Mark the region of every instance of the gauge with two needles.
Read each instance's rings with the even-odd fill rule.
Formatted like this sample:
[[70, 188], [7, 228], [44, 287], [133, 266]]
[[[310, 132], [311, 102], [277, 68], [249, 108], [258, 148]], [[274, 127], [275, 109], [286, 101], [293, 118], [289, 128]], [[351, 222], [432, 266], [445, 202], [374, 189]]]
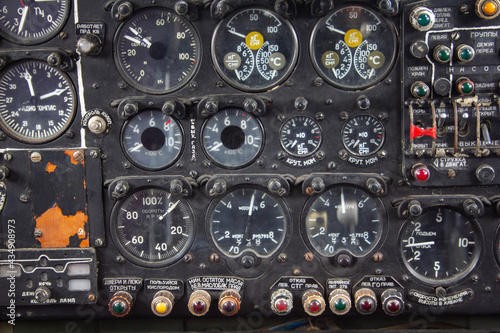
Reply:
[[76, 113], [75, 90], [69, 78], [64, 72], [41, 61], [35, 60], [24, 60], [15, 63], [5, 69], [0, 76], [0, 124], [7, 134], [17, 140], [28, 143], [44, 143], [55, 139], [65, 132], [69, 127]]

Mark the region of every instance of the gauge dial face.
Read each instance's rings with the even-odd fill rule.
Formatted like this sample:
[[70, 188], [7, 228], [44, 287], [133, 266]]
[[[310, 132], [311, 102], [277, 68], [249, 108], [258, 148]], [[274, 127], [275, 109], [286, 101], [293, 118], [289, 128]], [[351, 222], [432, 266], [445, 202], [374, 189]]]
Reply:
[[196, 72], [200, 62], [201, 46], [198, 34], [190, 23], [178, 15], [165, 9], [159, 8], [149, 8], [133, 14], [119, 29], [115, 38], [115, 60], [118, 69], [123, 78], [136, 89], [147, 93], [160, 94], [171, 92], [180, 88], [186, 84]]
[[186, 253], [194, 237], [194, 220], [192, 212], [187, 201], [159, 188], [142, 188], [132, 193], [115, 205], [112, 214], [111, 228], [114, 241], [121, 253], [131, 261], [140, 265], [151, 266], [163, 266], [174, 262]]
[[217, 248], [226, 255], [232, 257], [238, 257], [247, 252], [252, 252], [259, 257], [268, 257], [274, 254], [281, 246], [285, 238], [288, 226], [288, 218], [282, 201], [265, 192], [251, 188], [243, 188], [232, 191], [217, 201], [208, 218], [210, 235]]
[[381, 121], [374, 117], [369, 115], [359, 115], [348, 120], [345, 124], [342, 131], [342, 141], [347, 151], [353, 155], [361, 157], [373, 155], [380, 150], [383, 145], [385, 138], [385, 128]]
[[263, 130], [260, 121], [251, 114], [236, 108], [222, 110], [212, 116], [206, 122], [202, 131], [202, 137], [203, 149], [212, 161], [221, 166], [229, 168], [237, 168], [246, 166], [255, 160], [261, 151], [263, 146], [264, 138]]
[[220, 22], [215, 31], [212, 40], [212, 59], [216, 69], [223, 79], [236, 88], [248, 91], [264, 91], [279, 85], [290, 75], [296, 63], [298, 52], [298, 43], [296, 34], [292, 26], [287, 20], [268, 10], [259, 8], [251, 8], [236, 12]]
[[68, 76], [57, 68], [49, 66], [46, 62], [34, 60], [27, 60], [18, 62], [5, 69], [0, 78], [0, 124], [7, 134], [20, 141], [30, 143], [42, 143], [50, 141], [62, 135], [65, 131], [70, 126], [76, 112], [75, 92]]
[[452, 283], [468, 274], [474, 267], [478, 260], [481, 248], [481, 239], [475, 222], [469, 219], [464, 215], [454, 210], [447, 208], [435, 208], [427, 211], [417, 218], [405, 222], [402, 229], [400, 239], [400, 250], [404, 263], [412, 275], [424, 282], [432, 284]]
[[333, 188], [314, 198], [306, 210], [307, 214], [304, 219], [305, 232], [310, 243], [317, 252], [326, 257], [331, 257], [341, 251], [349, 251], [353, 256], [362, 257], [374, 249], [381, 237], [385, 218], [383, 206], [379, 199], [373, 197], [359, 188], [348, 186], [341, 186]]
[[280, 141], [283, 148], [288, 154], [298, 157], [307, 157], [312, 155], [319, 149], [322, 138], [322, 133], [319, 124], [312, 118], [304, 116], [297, 116], [292, 118], [291, 118], [284, 123], [281, 129], [280, 137]]
[[165, 114], [158, 110], [149, 110], [137, 114], [124, 124], [122, 132], [122, 147], [125, 154], [130, 161], [139, 167], [149, 170], [156, 170], [166, 168], [176, 161], [182, 152], [183, 142], [183, 132], [178, 122], [173, 118]]
[[364, 89], [374, 85], [386, 77], [392, 67], [396, 57], [397, 40], [394, 27], [379, 14], [375, 11], [361, 6], [345, 6], [337, 9], [330, 14], [320, 19], [315, 26], [311, 37], [310, 52], [315, 69], [327, 82], [341, 89], [354, 90]]
[[5, 0], [0, 6], [0, 35], [15, 43], [26, 45], [38, 44], [48, 40], [55, 36], [61, 29], [68, 17], [70, 8], [70, 0], [54, 0], [50, 1], [30, 0]]

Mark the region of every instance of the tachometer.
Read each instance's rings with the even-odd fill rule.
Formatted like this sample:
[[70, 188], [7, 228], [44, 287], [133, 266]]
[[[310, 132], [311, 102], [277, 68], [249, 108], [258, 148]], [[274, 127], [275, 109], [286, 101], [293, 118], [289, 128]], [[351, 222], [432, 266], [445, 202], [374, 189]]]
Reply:
[[345, 6], [337, 9], [319, 20], [314, 28], [311, 38], [310, 51], [314, 66], [318, 73], [328, 82], [334, 86], [344, 89], [353, 90], [365, 89], [376, 84], [386, 77], [392, 67], [396, 57], [397, 38], [394, 26], [375, 11], [361, 6]]
[[115, 38], [115, 62], [120, 73], [125, 80], [135, 88], [144, 92], [156, 94], [167, 93], [178, 89], [185, 85], [195, 73], [199, 65], [201, 54], [201, 44], [197, 33], [192, 25], [184, 18], [166, 9], [160, 8], [148, 8], [133, 14], [119, 29]]
[[212, 38], [212, 59], [216, 69], [223, 79], [236, 88], [248, 91], [262, 91], [270, 89], [283, 82], [291, 73], [296, 63], [298, 52], [298, 43], [296, 34], [291, 24], [285, 19], [266, 9], [256, 8], [249, 8], [237, 12], [229, 16], [219, 23]]
[[454, 282], [468, 274], [474, 267], [478, 260], [481, 250], [481, 238], [476, 223], [463, 214], [450, 208], [441, 207], [428, 210], [418, 217], [405, 222], [400, 235], [400, 248], [402, 259], [410, 273], [420, 280], [433, 285]]
[[121, 253], [128, 259], [136, 264], [155, 267], [168, 265], [183, 256], [189, 248], [194, 236], [194, 220], [192, 212], [187, 200], [175, 196], [163, 189], [153, 187], [149, 188], [142, 188], [130, 193], [126, 198], [117, 203], [113, 209], [111, 221], [111, 233], [114, 241]]

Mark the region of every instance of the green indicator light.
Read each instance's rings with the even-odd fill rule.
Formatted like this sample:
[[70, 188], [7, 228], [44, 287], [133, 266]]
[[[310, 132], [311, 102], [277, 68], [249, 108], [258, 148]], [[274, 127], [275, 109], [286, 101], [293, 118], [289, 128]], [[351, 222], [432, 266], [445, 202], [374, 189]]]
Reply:
[[429, 25], [431, 21], [431, 19], [429, 15], [425, 13], [421, 14], [420, 14], [417, 19], [419, 25], [425, 27]]
[[347, 304], [344, 300], [340, 299], [338, 299], [335, 303], [335, 309], [338, 311], [342, 311], [346, 309]]
[[425, 86], [421, 86], [419, 87], [418, 87], [416, 92], [419, 97], [425, 97], [427, 95], [428, 91], [428, 90]]
[[472, 83], [468, 82], [464, 82], [461, 86], [461, 90], [464, 94], [468, 94], [472, 93], [472, 92], [474, 88]]
[[468, 48], [463, 48], [465, 49], [461, 50], [460, 55], [461, 59], [466, 60], [470, 60], [472, 57], [472, 51]]
[[123, 302], [119, 301], [116, 302], [115, 301], [112, 307], [114, 312], [118, 314], [122, 313], [125, 309], [125, 306]]
[[444, 62], [448, 61], [450, 58], [450, 53], [447, 49], [443, 49], [439, 51], [438, 56], [439, 59]]

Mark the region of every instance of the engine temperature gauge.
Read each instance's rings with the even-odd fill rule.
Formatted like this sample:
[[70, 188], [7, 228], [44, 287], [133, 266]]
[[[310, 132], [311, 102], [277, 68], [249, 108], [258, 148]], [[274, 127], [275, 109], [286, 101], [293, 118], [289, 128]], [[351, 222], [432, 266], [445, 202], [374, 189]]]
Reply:
[[310, 44], [310, 52], [314, 66], [319, 74], [329, 83], [341, 89], [358, 90], [367, 88], [381, 81], [388, 73], [392, 67], [396, 57], [397, 38], [394, 27], [377, 12], [362, 6], [344, 6], [337, 9], [330, 14], [319, 20], [313, 31]]
[[212, 59], [218, 73], [230, 84], [237, 88], [248, 91], [263, 91], [271, 88], [281, 83], [289, 76], [295, 65], [298, 53], [298, 43], [295, 31], [290, 23], [276, 14], [266, 9], [256, 8], [251, 8], [239, 11], [231, 15], [219, 23], [212, 38]]

